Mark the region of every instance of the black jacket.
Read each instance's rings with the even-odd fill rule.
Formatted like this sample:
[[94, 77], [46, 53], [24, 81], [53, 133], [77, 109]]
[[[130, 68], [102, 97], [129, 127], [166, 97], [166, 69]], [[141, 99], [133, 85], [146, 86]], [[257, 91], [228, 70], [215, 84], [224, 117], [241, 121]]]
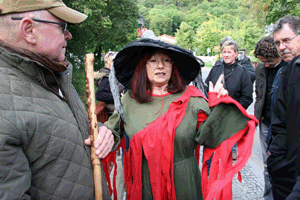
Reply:
[[236, 62], [236, 63], [230, 66], [225, 66], [224, 62], [220, 62], [214, 66], [211, 70], [205, 82], [208, 86], [210, 80], [215, 85], [220, 75], [225, 72], [225, 83], [224, 87], [228, 90], [229, 96], [230, 96], [237, 101], [246, 109], [247, 109], [252, 102], [253, 100], [253, 85], [249, 74], [245, 68], [243, 66]]
[[96, 99], [99, 101], [101, 101], [107, 104], [114, 104], [114, 100], [112, 95], [109, 82], [109, 78], [107, 77], [103, 77], [101, 81], [100, 83], [99, 81], [98, 88], [96, 94]]
[[[299, 171], [300, 171], [300, 119], [300, 88], [300, 56], [296, 56], [282, 71], [282, 74], [274, 106], [272, 117], [272, 131], [273, 139], [270, 148], [271, 155], [268, 159], [268, 170], [272, 179], [277, 180], [276, 178], [280, 176], [280, 180], [284, 180], [284, 183], [280, 182], [280, 187], [285, 189], [285, 193], [282, 193], [282, 198], [286, 198], [291, 193], [294, 186], [295, 186], [297, 190], [293, 191], [292, 196], [297, 197], [296, 199], [300, 199], [300, 183], [295, 184], [297, 177], [300, 177]], [[275, 187], [277, 187], [276, 182], [275, 183]], [[297, 182], [300, 182], [299, 178]]]
[[[272, 73], [271, 77], [273, 74], [274, 78], [277, 72], [282, 66], [286, 65], [286, 61], [282, 61], [274, 68], [270, 69], [271, 68], [266, 68], [264, 64], [261, 61], [257, 66], [255, 72], [256, 79], [255, 88], [256, 97], [255, 101], [254, 110], [255, 117], [259, 120], [261, 120], [261, 118], [265, 113], [263, 112], [265, 108], [266, 104], [271, 104], [271, 90], [269, 90], [270, 94], [267, 94], [268, 89], [266, 88], [271, 87], [272, 87], [272, 82], [271, 84], [269, 79], [268, 81], [268, 74]], [[271, 113], [269, 113], [269, 116], [271, 116]], [[271, 105], [267, 105], [270, 106], [271, 108]], [[269, 69], [269, 73], [268, 72]]]
[[[245, 56], [244, 55], [242, 59], [238, 59], [237, 62], [238, 63], [240, 64], [246, 69], [250, 76], [252, 83], [254, 83], [256, 77], [255, 76], [255, 70], [251, 62], [249, 57]], [[216, 61], [215, 65], [218, 65], [223, 63], [223, 58], [221, 58]]]

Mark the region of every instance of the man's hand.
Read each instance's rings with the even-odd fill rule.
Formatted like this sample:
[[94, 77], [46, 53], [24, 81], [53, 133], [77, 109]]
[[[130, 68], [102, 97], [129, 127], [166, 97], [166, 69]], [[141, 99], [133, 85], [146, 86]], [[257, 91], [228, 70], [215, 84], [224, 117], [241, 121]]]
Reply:
[[[98, 128], [99, 132], [98, 133], [98, 139], [94, 141], [95, 152], [99, 159], [105, 158], [111, 151], [114, 144], [114, 137], [111, 130], [104, 126], [102, 126]], [[89, 138], [85, 140], [85, 144], [87, 145], [91, 145], [90, 136]]]
[[212, 82], [210, 80], [209, 83], [209, 92], [214, 92], [218, 93], [217, 98], [223, 97], [228, 95], [228, 91], [224, 88], [222, 82], [221, 82], [224, 77], [224, 76], [225, 75], [221, 74], [218, 79], [216, 83], [215, 87], [214, 87]]

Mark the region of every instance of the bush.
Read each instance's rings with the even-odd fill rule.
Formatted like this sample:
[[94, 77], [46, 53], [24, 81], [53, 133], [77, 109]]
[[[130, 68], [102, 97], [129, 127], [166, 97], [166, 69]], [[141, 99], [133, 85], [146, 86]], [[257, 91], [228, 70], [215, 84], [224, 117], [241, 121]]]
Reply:
[[211, 61], [207, 61], [209, 62], [205, 62], [205, 67], [209, 67], [212, 68], [213, 66]]

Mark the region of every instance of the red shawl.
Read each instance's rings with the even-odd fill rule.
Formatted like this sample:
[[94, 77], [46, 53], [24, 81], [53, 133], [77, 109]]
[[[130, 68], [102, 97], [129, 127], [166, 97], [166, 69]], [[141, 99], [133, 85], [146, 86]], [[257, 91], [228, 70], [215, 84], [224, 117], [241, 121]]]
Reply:
[[[224, 103], [228, 104], [231, 103], [235, 104], [244, 115], [249, 118], [249, 120], [246, 127], [228, 139], [222, 142], [219, 146], [214, 149], [205, 148], [204, 152], [202, 170], [202, 180], [203, 196], [205, 200], [212, 200], [214, 199], [219, 200], [224, 199], [228, 200], [232, 199], [232, 180], [233, 176], [241, 170], [246, 164], [251, 155], [255, 131], [255, 129], [259, 122], [253, 115], [248, 115], [246, 111], [239, 103], [228, 96], [221, 98], [217, 98], [217, 93], [209, 93], [209, 106], [214, 107], [220, 103]], [[238, 149], [238, 159], [232, 167], [232, 146], [237, 142]], [[209, 179], [208, 180], [207, 164], [207, 160], [211, 157], [214, 152], [214, 155], [211, 163]], [[242, 180], [240, 173], [238, 177], [241, 182]]]
[[[192, 86], [190, 86], [183, 95], [173, 102], [171, 104], [167, 112], [148, 126], [134, 135], [130, 142], [127, 164], [125, 162], [125, 180], [127, 195], [127, 199], [142, 199], [142, 158], [144, 154], [148, 162], [153, 199], [158, 200], [175, 200], [176, 198], [174, 178], [174, 146], [175, 130], [181, 122], [184, 116], [188, 103], [190, 97], [195, 96], [206, 98], [199, 90]], [[217, 152], [213, 158], [211, 169], [216, 177], [210, 176], [209, 182], [207, 179], [207, 169], [206, 165], [203, 165], [202, 180], [204, 198], [217, 195], [225, 187], [226, 191], [232, 188], [227, 188], [228, 184], [232, 179], [235, 173], [243, 167], [247, 163], [235, 170], [228, 169], [230, 175], [222, 174], [222, 175], [226, 176], [225, 182], [218, 183], [217, 177], [221, 175], [219, 173], [227, 172], [224, 169], [220, 170], [216, 168], [216, 161], [219, 157]], [[216, 99], [216, 94], [210, 94], [210, 107], [214, 106], [223, 101], [232, 103], [235, 101], [232, 98], [228, 97]], [[252, 147], [248, 149], [249, 155], [241, 155], [240, 150], [245, 150], [241, 146], [242, 143], [238, 143], [239, 153], [244, 160], [248, 160]], [[199, 118], [197, 128], [206, 119], [206, 115], [202, 112], [199, 112], [198, 117]], [[206, 148], [205, 152], [204, 159], [207, 160], [214, 151]], [[111, 186], [107, 168], [103, 167], [106, 173], [106, 178], [109, 182], [109, 186]], [[253, 135], [255, 131], [255, 123], [248, 123], [250, 126], [254, 124], [254, 132], [245, 136], [242, 134], [242, 139], [249, 135]], [[115, 159], [115, 156], [109, 156], [105, 160], [107, 164], [110, 159]], [[210, 188], [210, 184], [217, 184], [216, 188]], [[231, 137], [236, 137], [241, 134], [237, 134]], [[252, 136], [252, 141], [246, 142], [252, 144], [253, 140]], [[228, 167], [229, 159], [225, 167]], [[116, 200], [116, 194], [114, 189], [114, 195]], [[158, 134], [162, 131], [163, 129], [163, 134]], [[237, 106], [241, 109], [239, 103]], [[225, 140], [217, 149], [225, 142]], [[227, 151], [231, 153], [231, 149]], [[115, 180], [114, 182], [114, 187], [115, 189]], [[104, 161], [103, 165], [106, 165]], [[231, 192], [225, 192], [226, 194]]]

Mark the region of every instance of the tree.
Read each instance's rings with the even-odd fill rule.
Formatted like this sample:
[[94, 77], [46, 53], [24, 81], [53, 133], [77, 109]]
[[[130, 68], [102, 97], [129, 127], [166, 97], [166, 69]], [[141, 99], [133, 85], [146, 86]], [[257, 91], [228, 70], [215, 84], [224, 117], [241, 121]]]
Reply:
[[84, 13], [88, 15], [87, 20], [80, 24], [68, 26], [68, 30], [72, 33], [73, 38], [68, 43], [68, 59], [74, 66], [74, 72], [72, 81], [82, 100], [85, 101], [85, 84], [84, 61], [85, 54], [92, 52], [95, 56], [95, 70], [99, 69], [104, 66], [100, 56], [109, 50], [118, 51], [125, 45], [136, 38], [136, 30], [138, 26], [137, 22], [138, 10], [134, 0], [91, 0], [87, 1], [77, 0], [64, 0], [64, 2], [67, 6]]
[[293, 15], [300, 16], [300, 9], [299, 0], [267, 0], [263, 1], [257, 0], [253, 0], [247, 1], [249, 0], [243, 0], [244, 4], [247, 5], [247, 4], [251, 6], [251, 10], [252, 10], [251, 14], [255, 17], [260, 24], [260, 25], [264, 25], [272, 23], [274, 23], [280, 18], [286, 15]]
[[198, 30], [197, 29], [203, 22], [208, 20], [209, 19], [205, 11], [198, 6], [196, 7], [195, 7], [185, 13], [184, 21], [190, 25], [191, 25], [194, 31]]
[[267, 11], [266, 17], [266, 21], [268, 24], [272, 22], [274, 23], [275, 22], [280, 18], [286, 15], [293, 15], [300, 16], [300, 9], [299, 0], [273, 0], [270, 5], [269, 4], [267, 8], [266, 6], [266, 13]]
[[213, 47], [219, 45], [219, 44], [221, 37], [220, 35], [221, 31], [217, 26], [216, 24], [213, 16], [209, 15], [209, 17], [210, 19], [202, 24], [198, 29], [196, 33], [195, 38], [194, 46], [197, 48], [198, 48], [198, 54], [202, 55], [206, 55], [207, 51], [208, 48], [213, 49], [215, 48]]
[[174, 35], [176, 31], [179, 27], [182, 20], [181, 13], [176, 7], [175, 5], [164, 6], [162, 5], [157, 5], [149, 11], [148, 16], [144, 16], [149, 23], [148, 28], [152, 30], [153, 30], [156, 35], [168, 34], [169, 35], [174, 36]]
[[193, 26], [191, 26], [185, 22], [182, 22], [180, 26], [180, 29], [178, 29], [176, 34], [175, 34], [177, 42], [177, 45], [183, 47], [183, 48], [193, 50], [194, 37], [195, 33], [192, 27]]

